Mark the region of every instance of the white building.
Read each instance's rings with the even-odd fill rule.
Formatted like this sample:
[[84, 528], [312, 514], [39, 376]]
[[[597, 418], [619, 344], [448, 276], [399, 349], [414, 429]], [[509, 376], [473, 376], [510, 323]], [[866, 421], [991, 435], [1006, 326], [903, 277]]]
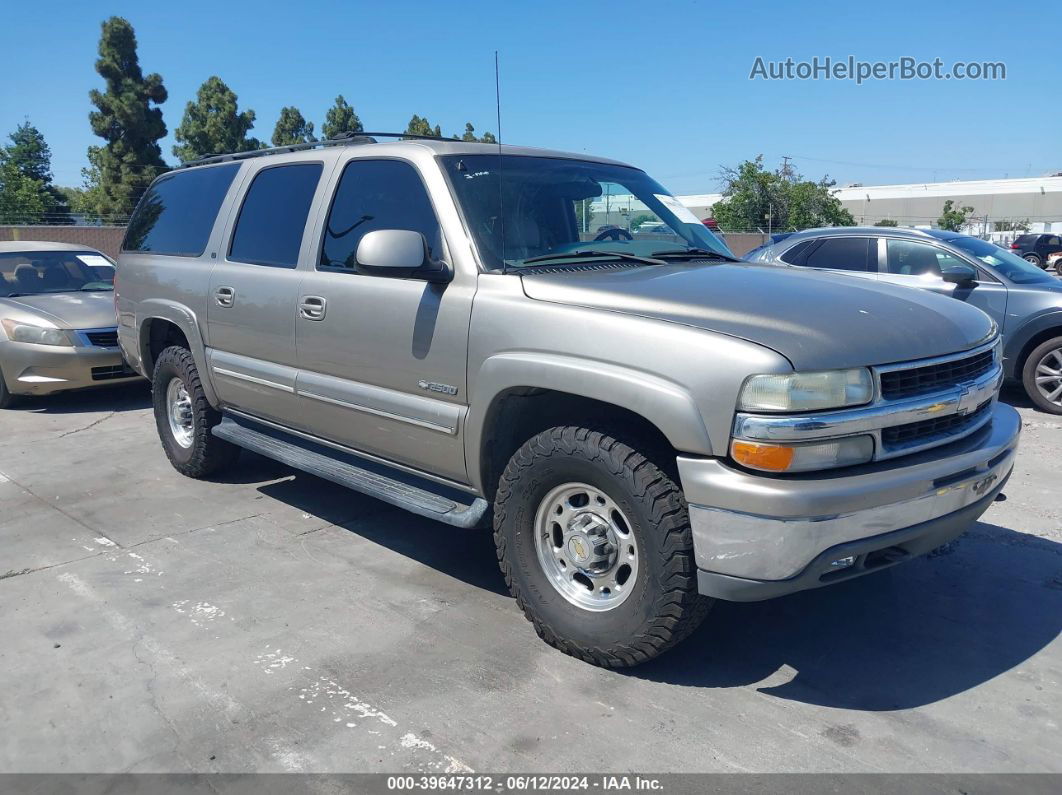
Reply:
[[[995, 221], [1028, 221], [1031, 232], [1062, 232], [1062, 176], [1044, 177], [869, 186], [853, 185], [837, 189], [835, 194], [860, 225], [872, 225], [881, 220], [892, 220], [903, 226], [929, 227], [934, 226], [946, 200], [952, 199], [956, 208], [971, 206], [971, 230], [983, 235], [987, 218], [989, 232], [993, 231]], [[677, 196], [700, 218], [711, 217], [711, 206], [723, 198], [720, 193]]]

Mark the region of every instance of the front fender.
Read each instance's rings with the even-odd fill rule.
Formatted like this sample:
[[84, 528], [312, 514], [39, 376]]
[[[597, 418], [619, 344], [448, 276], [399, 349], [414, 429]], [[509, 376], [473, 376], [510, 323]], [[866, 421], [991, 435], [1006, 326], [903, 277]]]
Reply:
[[218, 401], [207, 362], [205, 343], [196, 314], [185, 305], [166, 299], [145, 299], [139, 303], [137, 310], [138, 352], [141, 372], [150, 379], [152, 373], [143, 371], [153, 366], [150, 355], [150, 334], [148, 328], [149, 322], [156, 319], [169, 321], [179, 328], [185, 336], [197, 365], [204, 392], [212, 405], [217, 406]]
[[1008, 334], [1004, 345], [1005, 371], [1009, 377], [1020, 379], [1022, 364], [1020, 357], [1022, 352], [1030, 340], [1047, 330], [1056, 329], [1062, 334], [1062, 309], [1050, 309], [1026, 319], [1023, 323], [1015, 332]]
[[[465, 452], [467, 461], [474, 462], [480, 458], [486, 422], [495, 399], [506, 391], [518, 388], [546, 389], [601, 401], [633, 411], [654, 425], [676, 449], [693, 454], [712, 455], [712, 447], [704, 421], [691, 394], [681, 386], [658, 376], [606, 362], [537, 352], [508, 352], [496, 354], [485, 360], [478, 374], [465, 425]], [[475, 479], [478, 468], [470, 465], [470, 472]]]

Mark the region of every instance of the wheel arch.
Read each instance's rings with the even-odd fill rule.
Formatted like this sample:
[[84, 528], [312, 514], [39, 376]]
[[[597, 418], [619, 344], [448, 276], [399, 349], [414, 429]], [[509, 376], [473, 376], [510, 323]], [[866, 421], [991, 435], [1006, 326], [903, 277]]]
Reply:
[[1036, 347], [1052, 337], [1062, 336], [1062, 309], [1044, 313], [1029, 320], [1009, 339], [1005, 346], [1004, 353], [1009, 366], [1007, 375], [1012, 378], [1021, 379], [1026, 359]]
[[199, 370], [204, 392], [212, 405], [217, 406], [217, 399], [206, 363], [206, 351], [198, 320], [194, 312], [178, 303], [162, 300], [149, 300], [143, 302], [138, 315], [138, 352], [142, 374], [150, 378], [158, 355], [168, 346], [174, 344], [183, 345], [191, 352]]
[[671, 468], [678, 452], [711, 455], [712, 448], [703, 419], [691, 395], [679, 385], [653, 375], [605, 363], [552, 355], [522, 353], [500, 355], [487, 360], [478, 374], [466, 423], [465, 446], [470, 478], [477, 489], [490, 499], [506, 462], [521, 444], [542, 430], [556, 425], [593, 424], [623, 431], [627, 438], [658, 454], [662, 463]]

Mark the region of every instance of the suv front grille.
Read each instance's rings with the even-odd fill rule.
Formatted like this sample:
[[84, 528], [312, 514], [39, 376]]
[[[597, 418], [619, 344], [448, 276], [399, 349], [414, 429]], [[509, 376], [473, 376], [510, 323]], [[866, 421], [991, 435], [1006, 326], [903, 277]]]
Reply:
[[966, 414], [955, 414], [882, 429], [881, 433], [882, 443], [887, 450], [894, 451], [913, 444], [921, 444], [939, 438], [944, 438], [958, 434], [975, 425], [991, 410], [992, 400], [987, 400], [973, 411]]
[[906, 369], [893, 370], [881, 373], [880, 377], [882, 397], [887, 400], [893, 400], [918, 396], [949, 388], [958, 384], [975, 379], [991, 370], [994, 365], [994, 353], [991, 349], [966, 357], [944, 362]]
[[118, 347], [118, 335], [117, 328], [113, 330], [105, 330], [86, 332], [84, 335], [91, 345], [101, 347]]

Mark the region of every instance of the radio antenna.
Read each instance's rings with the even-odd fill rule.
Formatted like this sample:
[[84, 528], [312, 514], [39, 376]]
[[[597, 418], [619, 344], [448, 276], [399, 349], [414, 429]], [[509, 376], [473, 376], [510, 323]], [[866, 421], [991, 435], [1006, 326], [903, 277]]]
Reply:
[[500, 97], [500, 81], [499, 58], [498, 50], [495, 50], [494, 56], [495, 64], [496, 104], [496, 116], [498, 131], [497, 139], [498, 167], [499, 213], [499, 221], [501, 236], [502, 275], [506, 274], [505, 241], [505, 232], [502, 177], [503, 173], [501, 112]]

